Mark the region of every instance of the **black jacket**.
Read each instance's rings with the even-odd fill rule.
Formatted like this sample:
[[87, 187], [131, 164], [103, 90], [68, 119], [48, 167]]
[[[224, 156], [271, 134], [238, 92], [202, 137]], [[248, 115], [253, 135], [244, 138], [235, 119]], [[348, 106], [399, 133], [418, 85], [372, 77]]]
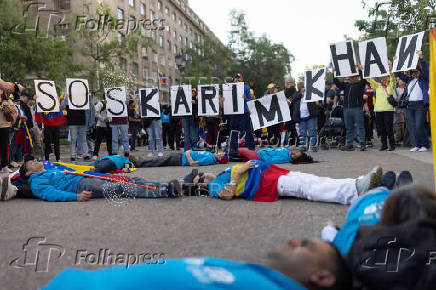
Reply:
[[[300, 104], [303, 97], [303, 93], [299, 92], [297, 92], [291, 99], [293, 108], [292, 115], [292, 119], [295, 123], [299, 123], [301, 121], [300, 110]], [[316, 103], [317, 102], [309, 102], [307, 104], [309, 112], [309, 118], [313, 118], [318, 116], [318, 107]]]
[[69, 106], [66, 106], [67, 114], [67, 116], [66, 117], [68, 126], [75, 125], [80, 125], [78, 126], [86, 125], [86, 115], [85, 110], [73, 110], [69, 109]]
[[22, 101], [20, 101], [20, 106], [24, 113], [27, 119], [27, 121], [26, 121], [28, 129], [34, 128], [33, 127], [33, 122], [31, 110], [29, 106], [25, 103]]
[[363, 97], [364, 93], [365, 85], [366, 87], [367, 81], [362, 77], [362, 73], [360, 70], [359, 72], [362, 79], [358, 82], [353, 84], [339, 81], [337, 78], [334, 78], [334, 82], [339, 89], [344, 91], [344, 98], [343, 103], [344, 109], [353, 108], [362, 108], [364, 103]]

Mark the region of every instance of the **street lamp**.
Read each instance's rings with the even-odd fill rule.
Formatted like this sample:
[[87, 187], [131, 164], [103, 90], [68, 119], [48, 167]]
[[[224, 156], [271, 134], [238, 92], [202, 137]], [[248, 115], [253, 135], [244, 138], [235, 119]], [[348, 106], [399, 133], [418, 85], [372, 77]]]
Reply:
[[188, 55], [184, 54], [183, 51], [180, 51], [175, 57], [175, 62], [178, 69], [181, 75], [179, 84], [181, 83], [181, 79], [182, 79], [184, 75], [184, 71], [187, 63]]

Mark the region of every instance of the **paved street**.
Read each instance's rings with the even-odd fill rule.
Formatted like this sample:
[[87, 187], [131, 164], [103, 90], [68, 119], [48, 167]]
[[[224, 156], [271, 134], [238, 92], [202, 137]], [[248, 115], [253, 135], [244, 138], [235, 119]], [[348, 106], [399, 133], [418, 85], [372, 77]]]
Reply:
[[[92, 257], [88, 259], [88, 264], [81, 258], [83, 253], [97, 253], [102, 249], [108, 249], [111, 253], [130, 254], [153, 253], [164, 254], [166, 258], [193, 256], [210, 256], [254, 262], [263, 262], [268, 251], [291, 236], [300, 238], [317, 237], [328, 218], [342, 225], [348, 206], [317, 203], [293, 199], [284, 199], [274, 203], [257, 203], [240, 200], [228, 202], [206, 197], [188, 197], [179, 199], [151, 200], [132, 200], [122, 204], [110, 203], [105, 200], [95, 200], [85, 203], [52, 203], [35, 200], [15, 200], [0, 203], [0, 289], [33, 289], [43, 286], [61, 269], [75, 266], [78, 260], [81, 264], [76, 267], [95, 269], [102, 266], [92, 265]], [[286, 168], [335, 178], [354, 177], [365, 173], [376, 165], [382, 165], [385, 170], [411, 170], [417, 184], [433, 187], [433, 173], [431, 153], [410, 153], [403, 149], [393, 152], [379, 152], [374, 149], [368, 152], [340, 152], [336, 150], [322, 151], [312, 154], [319, 163], [307, 165], [285, 165]], [[152, 180], [166, 180], [184, 176], [190, 168], [175, 167], [167, 168], [141, 169], [133, 174]], [[27, 249], [28, 259], [24, 261], [23, 245], [32, 237], [46, 238], [45, 243], [55, 245], [47, 246], [39, 245], [39, 259], [35, 265], [36, 238], [31, 240]], [[215, 173], [225, 169], [225, 164], [201, 169]], [[8, 265], [16, 258], [20, 258], [15, 265], [29, 264], [23, 268], [15, 268]], [[52, 248], [50, 262], [45, 272], [48, 254], [48, 248]], [[135, 154], [145, 154], [142, 146]], [[59, 251], [64, 253], [62, 257], [58, 257]]]

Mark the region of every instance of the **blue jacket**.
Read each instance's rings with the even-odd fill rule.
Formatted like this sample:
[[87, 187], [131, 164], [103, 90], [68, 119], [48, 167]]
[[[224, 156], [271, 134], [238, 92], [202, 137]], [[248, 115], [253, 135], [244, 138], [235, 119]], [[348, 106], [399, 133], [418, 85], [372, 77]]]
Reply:
[[[419, 78], [418, 83], [422, 91], [423, 96], [424, 104], [428, 105], [429, 103], [429, 96], [428, 92], [429, 90], [429, 68], [428, 64], [424, 58], [421, 58], [420, 61], [421, 61], [422, 71], [421, 77]], [[409, 85], [409, 84], [413, 79], [412, 77], [408, 76], [407, 76], [402, 72], [400, 72], [396, 74], [400, 79]], [[403, 95], [404, 96], [408, 95], [407, 94], [407, 88], [406, 86], [406, 90]]]
[[229, 289], [247, 290], [252, 289], [266, 289], [277, 290], [281, 289], [296, 290], [302, 290], [306, 288], [282, 274], [262, 265], [236, 262], [214, 258], [190, 258], [165, 260], [165, 256], [159, 261], [160, 256], [147, 260], [139, 258], [134, 260], [145, 264], [133, 265], [131, 259], [126, 259], [126, 265], [92, 271], [88, 270], [70, 269], [63, 271], [52, 280], [44, 289], [48, 290], [53, 289], [78, 289], [112, 290], [119, 289], [148, 289], [152, 290], [169, 289], [218, 289], [222, 290]]
[[108, 155], [110, 156], [105, 156], [98, 159], [101, 160], [107, 159], [113, 162], [116, 166], [116, 170], [122, 170], [125, 166], [126, 164], [130, 164], [131, 169], [133, 167], [133, 163], [131, 163], [128, 159], [123, 156], [117, 155]]
[[345, 223], [336, 235], [333, 244], [343, 256], [348, 252], [352, 245], [358, 229], [360, 225], [373, 225], [378, 223], [380, 219], [380, 213], [386, 199], [388, 198], [392, 191], [383, 187], [379, 187], [369, 192], [362, 197], [349, 209]]
[[259, 159], [260, 160], [266, 162], [273, 163], [271, 164], [290, 163], [292, 160], [290, 155], [291, 151], [291, 150], [286, 148], [267, 148], [257, 151], [257, 155]]
[[32, 174], [29, 180], [31, 187], [32, 193], [37, 197], [43, 200], [48, 201], [77, 201], [77, 190], [78, 184], [84, 177], [67, 174], [60, 170], [55, 169], [49, 170], [38, 173]]
[[248, 107], [247, 102], [252, 100], [252, 96], [251, 94], [250, 87], [248, 85], [244, 84], [244, 93], [246, 97], [245, 101], [244, 102], [244, 111], [247, 115], [249, 112], [249, 111]]

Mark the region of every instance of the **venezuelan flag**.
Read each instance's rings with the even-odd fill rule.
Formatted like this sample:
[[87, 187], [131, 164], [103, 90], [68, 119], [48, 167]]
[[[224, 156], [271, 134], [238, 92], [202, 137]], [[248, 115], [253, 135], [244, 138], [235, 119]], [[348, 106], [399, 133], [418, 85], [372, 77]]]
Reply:
[[49, 127], [58, 127], [64, 124], [65, 124], [66, 121], [61, 108], [60, 107], [58, 112], [52, 112], [48, 113], [44, 112], [38, 112], [37, 110], [37, 106], [35, 106], [35, 121], [38, 123], [42, 123], [44, 126]]
[[[236, 191], [235, 196], [244, 198], [247, 200], [263, 202], [273, 202], [278, 200], [278, 192], [277, 185], [279, 176], [287, 174], [291, 171], [276, 166], [270, 163], [257, 160], [251, 160], [255, 163], [254, 167], [240, 177]], [[232, 177], [237, 169], [241, 167], [243, 164], [232, 166], [231, 177]]]
[[[432, 140], [436, 140], [436, 29], [433, 29], [430, 33], [430, 108], [431, 130]], [[436, 142], [432, 141], [433, 153], [433, 165], [436, 166]], [[435, 184], [436, 182], [436, 169], [434, 166]]]
[[160, 82], [165, 83], [166, 83], [166, 80], [163, 74], [160, 70], [159, 68], [158, 71], [158, 75]]

